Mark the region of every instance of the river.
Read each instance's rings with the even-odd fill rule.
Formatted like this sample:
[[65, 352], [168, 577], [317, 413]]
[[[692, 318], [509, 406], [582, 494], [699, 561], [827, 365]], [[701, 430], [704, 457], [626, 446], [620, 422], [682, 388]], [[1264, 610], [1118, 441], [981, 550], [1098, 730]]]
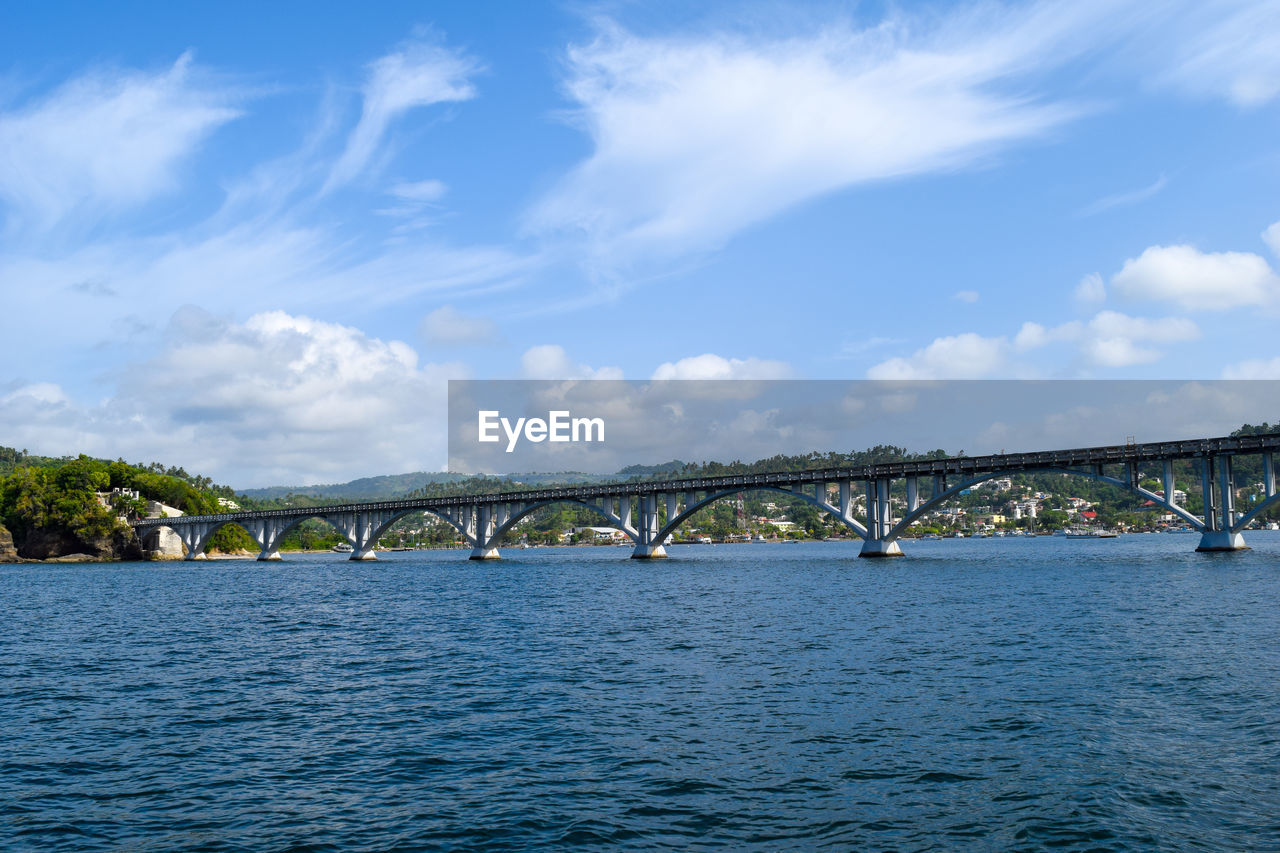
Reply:
[[1006, 539], [905, 542], [903, 560], [858, 560], [856, 542], [672, 547], [669, 561], [633, 562], [624, 548], [506, 550], [500, 563], [471, 563], [462, 552], [396, 552], [366, 564], [328, 555], [194, 564], [21, 565], [0, 568], [0, 848], [43, 850], [713, 849], [1280, 849], [1280, 533], [1252, 532], [1249, 553], [1195, 555], [1195, 535], [1131, 535], [1112, 540]]

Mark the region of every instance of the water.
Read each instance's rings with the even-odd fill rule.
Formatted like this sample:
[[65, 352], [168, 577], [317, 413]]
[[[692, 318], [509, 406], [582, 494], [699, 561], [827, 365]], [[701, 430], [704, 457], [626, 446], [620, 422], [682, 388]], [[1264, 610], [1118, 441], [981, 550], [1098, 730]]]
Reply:
[[394, 553], [371, 565], [334, 557], [294, 557], [275, 565], [239, 562], [4, 567], [0, 578], [0, 848], [49, 850], [318, 850], [599, 848], [758, 849], [1280, 849], [1280, 606], [1280, 534], [1252, 533], [1249, 553], [1196, 555], [1194, 536], [908, 542], [906, 560], [858, 561], [856, 543], [675, 547], [668, 562], [640, 563], [621, 548], [509, 550], [500, 564], [469, 564], [464, 552]]

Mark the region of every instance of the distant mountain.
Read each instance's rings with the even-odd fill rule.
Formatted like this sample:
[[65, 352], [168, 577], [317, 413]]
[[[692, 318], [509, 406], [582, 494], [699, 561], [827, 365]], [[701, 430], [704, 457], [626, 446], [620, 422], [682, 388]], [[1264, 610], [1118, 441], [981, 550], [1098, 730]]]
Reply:
[[392, 499], [407, 495], [431, 483], [450, 483], [468, 479], [463, 475], [439, 472], [414, 472], [397, 475], [385, 475], [362, 478], [345, 483], [304, 486], [278, 486], [239, 490], [239, 494], [259, 500], [267, 500], [285, 497], [289, 495], [301, 495], [321, 499], [343, 499], [357, 501]]
[[[467, 475], [437, 472], [414, 472], [400, 475], [385, 475], [362, 478], [345, 483], [304, 486], [279, 486], [238, 490], [239, 494], [253, 499], [268, 500], [298, 495], [327, 500], [341, 500], [364, 501], [396, 499], [415, 492], [429, 484], [453, 483], [470, 479]], [[632, 465], [612, 474], [592, 474], [580, 472], [528, 473], [503, 474], [499, 478], [534, 487], [552, 485], [573, 485], [617, 481], [677, 472], [685, 468], [685, 462], [674, 461], [652, 466]]]
[[635, 477], [650, 477], [660, 475], [668, 475], [679, 474], [685, 470], [687, 466], [683, 461], [673, 459], [668, 462], [650, 466], [640, 465], [633, 465], [623, 468], [615, 475], [615, 479], [629, 479]]

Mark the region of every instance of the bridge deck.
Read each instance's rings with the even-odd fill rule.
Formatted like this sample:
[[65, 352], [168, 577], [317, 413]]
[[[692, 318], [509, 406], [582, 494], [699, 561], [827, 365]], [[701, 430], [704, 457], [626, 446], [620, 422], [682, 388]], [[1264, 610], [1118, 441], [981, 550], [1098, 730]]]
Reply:
[[650, 481], [581, 485], [474, 495], [463, 495], [213, 514], [209, 515], [146, 519], [131, 522], [134, 527], [163, 526], [215, 520], [233, 521], [357, 511], [431, 509], [488, 504], [621, 497], [674, 492], [716, 491], [757, 486], [784, 487], [849, 479], [860, 481], [890, 478], [1012, 473], [1053, 468], [1148, 462], [1220, 455], [1248, 454], [1280, 450], [1280, 433], [1254, 436], [1226, 437], [968, 457], [964, 456], [912, 462], [894, 462], [852, 467]]

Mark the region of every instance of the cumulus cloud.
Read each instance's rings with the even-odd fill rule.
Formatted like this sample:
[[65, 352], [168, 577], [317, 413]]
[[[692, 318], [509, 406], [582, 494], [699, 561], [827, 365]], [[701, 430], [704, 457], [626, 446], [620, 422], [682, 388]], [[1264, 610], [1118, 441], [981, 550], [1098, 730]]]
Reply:
[[1263, 232], [1262, 237], [1270, 249], [1273, 255], [1280, 259], [1280, 222], [1275, 222]]
[[955, 300], [966, 303], [975, 303], [979, 300], [980, 296], [978, 292], [973, 290], [962, 290], [955, 293], [953, 297]]
[[745, 359], [727, 358], [711, 353], [707, 353], [697, 356], [687, 357], [674, 362], [662, 363], [651, 376], [655, 380], [729, 380], [750, 379], [759, 380], [788, 378], [793, 375], [790, 365], [784, 362], [750, 357]]
[[1086, 363], [1093, 367], [1116, 368], [1154, 362], [1163, 357], [1164, 352], [1148, 345], [1184, 342], [1200, 338], [1200, 328], [1192, 320], [1177, 317], [1149, 318], [1134, 317], [1115, 311], [1101, 311], [1086, 323], [1069, 322], [1051, 329], [1040, 328], [1034, 333], [1029, 330], [1034, 324], [1025, 324], [1017, 339], [1027, 348], [1059, 342], [1075, 342]]
[[193, 308], [176, 314], [169, 329], [170, 343], [156, 356], [119, 373], [117, 393], [98, 405], [74, 405], [60, 389], [32, 385], [9, 393], [0, 409], [0, 427], [16, 441], [57, 454], [73, 450], [140, 461], [159, 459], [206, 473], [241, 487], [338, 481], [372, 473], [440, 469], [445, 460], [443, 413], [447, 379], [466, 374], [461, 365], [420, 365], [417, 354], [406, 343], [372, 338], [355, 328], [272, 311], [235, 323]]
[[1237, 380], [1280, 379], [1280, 356], [1269, 359], [1257, 359], [1247, 360], [1225, 367], [1222, 374], [1222, 379]]
[[1219, 311], [1244, 306], [1272, 305], [1280, 294], [1280, 280], [1264, 258], [1252, 253], [1237, 252], [1205, 253], [1189, 245], [1151, 246], [1137, 258], [1127, 260], [1111, 281], [1112, 289], [1122, 297], [1137, 301], [1168, 301], [1190, 311]]
[[948, 379], [980, 378], [1007, 371], [1010, 346], [1005, 337], [984, 337], [975, 333], [965, 333], [957, 335], [937, 338], [927, 346], [918, 350], [909, 357], [892, 358], [874, 366], [867, 371], [867, 378], [881, 380]]
[[0, 197], [9, 209], [9, 224], [46, 229], [77, 213], [91, 218], [140, 204], [177, 187], [176, 170], [211, 132], [238, 115], [229, 92], [212, 87], [195, 72], [190, 54], [184, 54], [170, 69], [157, 73], [100, 70], [71, 80], [44, 97], [14, 111], [0, 114]]
[[365, 170], [374, 156], [392, 122], [409, 110], [434, 104], [469, 100], [475, 96], [475, 88], [469, 79], [481, 70], [479, 63], [458, 51], [432, 44], [414, 43], [399, 51], [380, 58], [370, 66], [368, 78], [363, 88], [363, 104], [361, 118], [349, 137], [344, 152], [334, 166], [325, 185], [326, 191], [349, 181]]
[[1106, 288], [1102, 276], [1097, 273], [1090, 273], [1083, 277], [1074, 291], [1074, 297], [1077, 302], [1083, 304], [1090, 304], [1104, 302], [1106, 298]]
[[531, 347], [522, 356], [521, 362], [523, 377], [530, 379], [547, 379], [552, 380], [575, 379], [621, 379], [623, 374], [618, 367], [604, 367], [596, 369], [576, 362], [570, 358], [562, 346], [549, 344]]
[[636, 35], [606, 23], [594, 41], [569, 49], [567, 91], [577, 105], [575, 120], [591, 135], [594, 151], [533, 208], [527, 222], [534, 231], [585, 235], [599, 263], [617, 264], [658, 253], [667, 256], [716, 248], [740, 230], [823, 193], [866, 182], [964, 166], [1006, 144], [1038, 135], [1076, 114], [1067, 106], [1035, 102], [1020, 85], [1017, 94], [1001, 93], [1002, 84], [1067, 51], [1062, 42], [1084, 12], [1066, 8], [1037, 7], [1028, 12], [997, 15], [957, 15], [943, 20], [893, 19], [867, 31], [836, 25], [802, 36], [753, 36], [725, 33], [694, 37]]
[[429, 346], [442, 347], [451, 347], [489, 344], [495, 342], [499, 336], [496, 324], [489, 318], [466, 315], [447, 305], [433, 311], [424, 318], [419, 327], [420, 335]]
[[938, 338], [910, 356], [890, 359], [873, 366], [867, 373], [868, 378], [886, 380], [978, 378], [996, 376], [1022, 376], [1029, 372], [1019, 361], [1023, 355], [1054, 344], [1069, 344], [1075, 347], [1086, 366], [1116, 368], [1157, 361], [1165, 353], [1149, 345], [1190, 341], [1200, 337], [1200, 329], [1193, 321], [1181, 317], [1147, 318], [1134, 317], [1113, 311], [1101, 311], [1087, 322], [1070, 321], [1051, 328], [1036, 322], [1025, 322], [1011, 341], [1005, 336], [986, 337], [973, 333]]

